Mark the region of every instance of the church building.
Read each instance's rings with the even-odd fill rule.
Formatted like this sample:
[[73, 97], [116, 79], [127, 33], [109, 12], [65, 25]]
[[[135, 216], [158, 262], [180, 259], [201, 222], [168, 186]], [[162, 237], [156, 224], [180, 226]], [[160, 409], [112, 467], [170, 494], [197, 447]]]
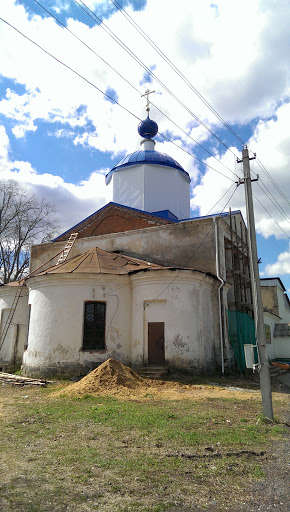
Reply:
[[234, 364], [234, 357], [227, 330], [227, 310], [251, 311], [251, 301], [246, 228], [240, 211], [190, 219], [190, 176], [182, 166], [171, 157], [156, 150], [154, 138], [158, 131], [158, 125], [148, 117], [139, 124], [138, 131], [141, 138], [141, 149], [126, 156], [105, 176], [109, 200], [105, 206], [50, 242], [32, 246], [29, 275], [20, 282], [10, 283], [0, 288], [1, 338], [0, 347], [0, 368], [5, 371], [21, 367], [24, 374], [37, 377], [67, 377], [83, 375], [109, 358], [114, 358], [134, 368], [150, 366], [179, 368], [198, 373], [223, 372]]

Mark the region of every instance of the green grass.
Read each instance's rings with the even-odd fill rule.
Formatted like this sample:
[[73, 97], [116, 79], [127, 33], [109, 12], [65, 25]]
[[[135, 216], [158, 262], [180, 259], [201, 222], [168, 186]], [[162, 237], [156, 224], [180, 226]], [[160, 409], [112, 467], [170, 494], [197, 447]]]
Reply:
[[[40, 389], [25, 391], [29, 396], [25, 400], [23, 390], [16, 389], [11, 391], [11, 400], [1, 421], [0, 453], [4, 477], [0, 482], [0, 509], [6, 512], [61, 512], [68, 510], [83, 512], [98, 510], [106, 512], [160, 512], [168, 510], [179, 510], [179, 501], [188, 507], [202, 506], [209, 493], [220, 493], [222, 511], [222, 499], [227, 499], [227, 484], [231, 484], [233, 498], [240, 493], [239, 486], [264, 475], [263, 458], [258, 452], [267, 449], [268, 442], [282, 438], [284, 425], [270, 424], [261, 421], [256, 401], [221, 399], [198, 401], [120, 401], [111, 397], [94, 397], [87, 395], [80, 399], [63, 398], [51, 399], [49, 391]], [[236, 456], [242, 450], [255, 451], [256, 456]], [[185, 457], [193, 455], [197, 458]]]

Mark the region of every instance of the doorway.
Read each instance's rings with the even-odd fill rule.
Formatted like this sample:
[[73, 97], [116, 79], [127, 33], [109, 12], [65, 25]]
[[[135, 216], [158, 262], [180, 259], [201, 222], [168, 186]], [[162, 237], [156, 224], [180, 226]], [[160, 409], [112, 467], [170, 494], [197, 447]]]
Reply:
[[164, 322], [148, 322], [148, 365], [157, 366], [165, 366], [165, 360], [164, 337]]

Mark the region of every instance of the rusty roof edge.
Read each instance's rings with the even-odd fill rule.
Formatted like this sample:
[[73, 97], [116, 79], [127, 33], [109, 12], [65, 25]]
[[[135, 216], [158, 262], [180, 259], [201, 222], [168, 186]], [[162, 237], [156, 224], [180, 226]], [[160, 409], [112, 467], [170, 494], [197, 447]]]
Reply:
[[128, 272], [128, 275], [132, 275], [141, 272], [145, 272], [155, 270], [157, 270], [180, 271], [180, 272], [184, 271], [188, 271], [195, 272], [205, 275], [213, 279], [218, 282], [220, 282], [219, 281], [218, 277], [214, 274], [210, 272], [206, 272], [198, 269], [187, 267], [175, 267], [171, 266], [169, 267], [163, 266], [159, 266], [159, 268], [155, 268], [149, 267], [144, 269], [142, 268], [133, 270]]

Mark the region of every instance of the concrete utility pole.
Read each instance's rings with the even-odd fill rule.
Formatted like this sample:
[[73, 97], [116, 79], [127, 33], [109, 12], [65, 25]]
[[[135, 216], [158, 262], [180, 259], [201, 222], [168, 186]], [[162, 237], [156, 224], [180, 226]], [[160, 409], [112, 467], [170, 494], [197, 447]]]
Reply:
[[260, 369], [259, 373], [261, 394], [262, 398], [262, 407], [264, 416], [273, 421], [273, 413], [271, 387], [270, 375], [266, 344], [263, 308], [259, 274], [257, 248], [252, 192], [250, 169], [249, 161], [254, 158], [249, 158], [247, 146], [242, 150], [242, 160], [237, 161], [243, 163], [243, 169], [244, 179], [239, 183], [244, 183], [248, 226], [248, 240], [250, 260], [251, 278], [254, 312], [257, 345], [260, 362]]

